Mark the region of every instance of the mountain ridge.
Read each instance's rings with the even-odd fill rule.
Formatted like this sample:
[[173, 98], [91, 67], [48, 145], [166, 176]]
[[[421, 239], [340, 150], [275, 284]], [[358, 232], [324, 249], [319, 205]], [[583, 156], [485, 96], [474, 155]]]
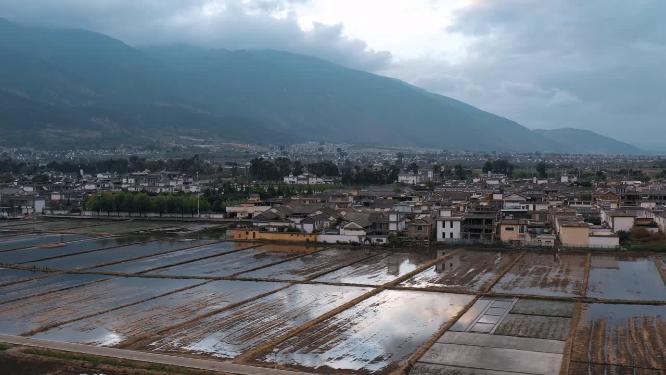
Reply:
[[[432, 147], [454, 150], [575, 152], [594, 149], [602, 153], [640, 153], [638, 149], [626, 144], [609, 142], [607, 137], [584, 133], [594, 142], [604, 141], [600, 147], [569, 143], [553, 135], [531, 130], [515, 122], [448, 97], [432, 93], [399, 80], [340, 66], [318, 58], [273, 50], [212, 50], [180, 45], [143, 48], [135, 48], [108, 36], [84, 30], [28, 28], [0, 21], [0, 52], [7, 57], [0, 60], [0, 91], [6, 100], [0, 119], [8, 141], [36, 146], [77, 144], [77, 134], [86, 134], [85, 142], [152, 142], [162, 136], [193, 135], [257, 143], [291, 143], [309, 140], [333, 142]], [[29, 106], [41, 116], [28, 116], [30, 127], [23, 124], [21, 115]]]

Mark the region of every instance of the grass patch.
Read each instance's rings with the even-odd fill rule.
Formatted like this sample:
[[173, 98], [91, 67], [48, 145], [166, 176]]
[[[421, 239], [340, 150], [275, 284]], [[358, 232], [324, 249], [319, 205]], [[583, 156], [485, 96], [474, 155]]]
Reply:
[[79, 361], [88, 363], [90, 367], [96, 368], [102, 365], [118, 368], [122, 368], [151, 371], [160, 373], [198, 375], [211, 374], [211, 372], [168, 365], [163, 364], [120, 359], [77, 353], [51, 350], [47, 349], [33, 348], [24, 348], [21, 353], [32, 355], [68, 361]]
[[643, 251], [666, 252], [666, 235], [662, 233], [652, 233], [643, 228], [635, 228], [628, 232], [622, 232], [618, 233], [620, 237], [621, 244], [625, 246], [628, 250], [635, 251]]
[[4, 351], [9, 349], [13, 346], [12, 345], [5, 343], [0, 342], [0, 351]]

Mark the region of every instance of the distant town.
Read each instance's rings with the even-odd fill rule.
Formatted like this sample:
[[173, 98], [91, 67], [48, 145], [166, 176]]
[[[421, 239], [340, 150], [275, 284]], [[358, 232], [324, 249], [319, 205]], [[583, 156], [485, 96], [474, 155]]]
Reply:
[[236, 240], [268, 240], [323, 243], [396, 246], [407, 244], [417, 246], [476, 244], [503, 245], [513, 247], [617, 249], [666, 249], [666, 158], [654, 156], [577, 155], [529, 153], [511, 154], [422, 150], [413, 151], [310, 142], [290, 146], [226, 145], [186, 147], [170, 154], [184, 155], [180, 158], [165, 158], [159, 151], [127, 150], [128, 158], [108, 157], [121, 154], [119, 150], [97, 151], [44, 151], [4, 149], [0, 158], [0, 217], [8, 219], [48, 215], [55, 216], [160, 218], [199, 220], [222, 220], [233, 224], [227, 235]]

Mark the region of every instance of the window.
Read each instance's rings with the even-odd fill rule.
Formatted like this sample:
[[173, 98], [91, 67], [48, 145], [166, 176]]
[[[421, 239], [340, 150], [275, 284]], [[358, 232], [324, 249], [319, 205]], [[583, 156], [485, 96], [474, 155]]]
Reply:
[[454, 237], [454, 233], [452, 232], [450, 232], [450, 238], [453, 238]]
[[505, 231], [512, 231], [510, 232], [514, 231], [514, 227], [507, 227], [506, 226]]
[[449, 227], [452, 228], [453, 228], [453, 221], [450, 221], [449, 223]]
[[423, 226], [417, 226], [417, 231], [422, 231], [423, 230]]

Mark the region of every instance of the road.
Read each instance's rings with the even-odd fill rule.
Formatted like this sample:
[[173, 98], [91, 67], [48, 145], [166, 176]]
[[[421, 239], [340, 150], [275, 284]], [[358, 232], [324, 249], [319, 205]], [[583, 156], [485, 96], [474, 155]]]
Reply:
[[307, 373], [241, 365], [232, 363], [213, 360], [198, 359], [121, 349], [85, 345], [28, 338], [19, 336], [5, 335], [0, 334], [0, 342], [24, 346], [85, 354], [106, 357], [176, 366], [241, 375], [306, 375]]

